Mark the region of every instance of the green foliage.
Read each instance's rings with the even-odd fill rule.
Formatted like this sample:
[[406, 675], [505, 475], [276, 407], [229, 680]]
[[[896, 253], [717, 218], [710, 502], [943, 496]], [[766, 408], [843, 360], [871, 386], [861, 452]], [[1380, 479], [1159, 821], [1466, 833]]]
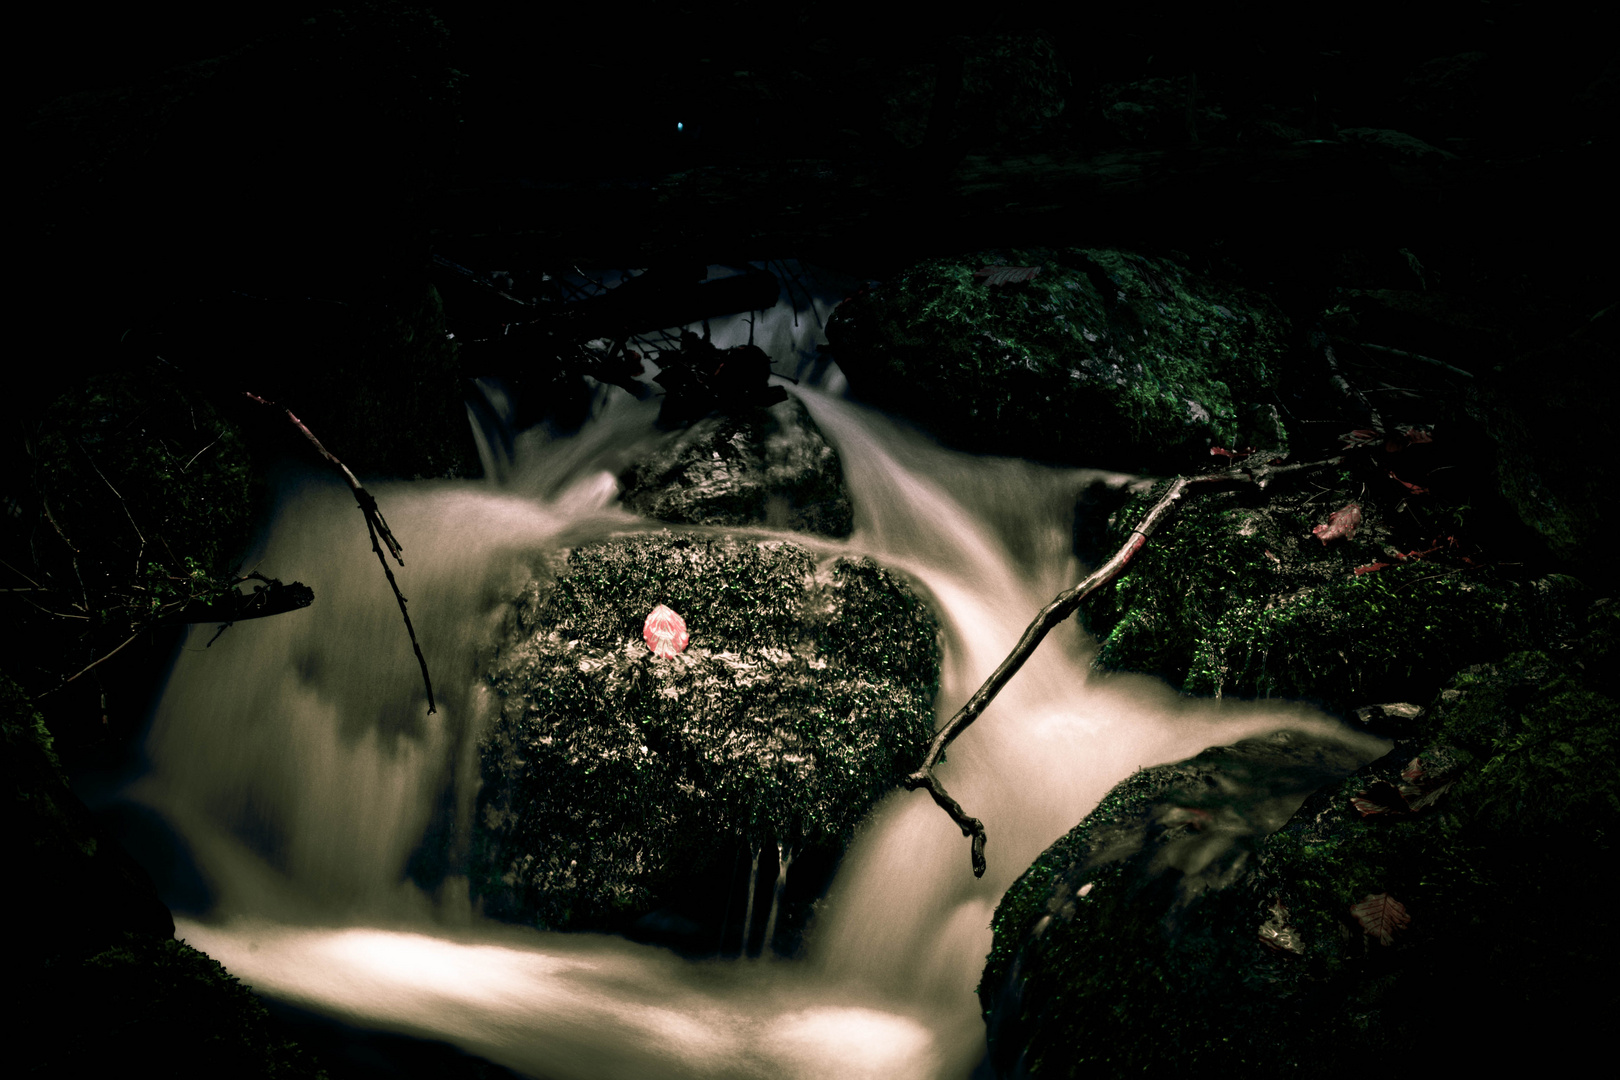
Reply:
[[[790, 544], [664, 534], [629, 538], [576, 549], [556, 579], [538, 581], [517, 602], [511, 639], [490, 672], [504, 705], [485, 741], [474, 860], [474, 885], [491, 910], [554, 928], [600, 924], [616, 915], [643, 910], [670, 880], [730, 856], [737, 842], [842, 845], [859, 817], [916, 762], [932, 733], [938, 659], [935, 624], [922, 602], [899, 579], [868, 561], [839, 560], [819, 569], [809, 552]], [[692, 638], [686, 650], [667, 660], [653, 656], [642, 639], [643, 620], [660, 603], [682, 615]]]
[[45, 683], [67, 676], [139, 632], [174, 617], [191, 602], [212, 600], [231, 588], [259, 492], [246, 445], [233, 424], [166, 365], [157, 361], [75, 379], [29, 414], [20, 441], [24, 457], [7, 493], [10, 512], [0, 543], [9, 576], [8, 615], [27, 628], [13, 667], [28, 682], [31, 667]]

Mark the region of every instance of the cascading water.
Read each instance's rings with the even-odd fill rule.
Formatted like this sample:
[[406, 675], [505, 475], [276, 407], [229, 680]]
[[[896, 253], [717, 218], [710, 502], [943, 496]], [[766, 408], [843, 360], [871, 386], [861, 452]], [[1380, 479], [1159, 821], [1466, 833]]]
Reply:
[[[555, 440], [531, 432], [507, 461], [497, 439], [484, 439], [487, 469], [500, 483], [422, 482], [373, 488], [407, 550], [401, 579], [440, 697], [439, 712], [428, 716], [413, 656], [347, 491], [318, 477], [289, 485], [257, 565], [263, 573], [307, 581], [319, 597], [313, 609], [236, 626], [206, 650], [200, 627], [180, 654], [149, 738], [152, 770], [131, 792], [172, 821], [213, 890], [210, 911], [177, 920], [177, 933], [261, 992], [364, 1026], [441, 1039], [520, 1071], [547, 1078], [911, 1077], [962, 1080], [982, 1058], [984, 1033], [975, 992], [996, 900], [1028, 863], [1131, 771], [1279, 727], [1343, 730], [1301, 706], [1186, 700], [1153, 679], [1092, 674], [1087, 639], [1072, 622], [1054, 632], [977, 724], [953, 744], [940, 775], [957, 799], [988, 826], [989, 873], [973, 878], [965, 839], [924, 793], [895, 792], [879, 805], [856, 836], [795, 960], [689, 959], [610, 936], [537, 933], [480, 919], [455, 876], [431, 895], [411, 882], [410, 861], [437, 815], [467, 825], [478, 775], [476, 744], [486, 704], [477, 676], [478, 653], [532, 553], [646, 525], [616, 507], [613, 477], [655, 433], [655, 405], [618, 397], [577, 435]], [[1083, 572], [1070, 551], [1072, 498], [1088, 473], [957, 454], [838, 395], [837, 369], [821, 388], [796, 391], [842, 458], [857, 520], [847, 543], [792, 537], [821, 551], [863, 553], [913, 578], [934, 603], [944, 631], [940, 718], [949, 715], [1004, 657], [1036, 611]], [[742, 336], [741, 323], [716, 328], [717, 345]]]

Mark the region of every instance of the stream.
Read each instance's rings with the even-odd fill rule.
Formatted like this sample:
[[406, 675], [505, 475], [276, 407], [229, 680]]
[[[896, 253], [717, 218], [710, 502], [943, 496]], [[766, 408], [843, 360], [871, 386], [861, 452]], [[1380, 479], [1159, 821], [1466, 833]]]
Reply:
[[[406, 552], [400, 576], [440, 701], [429, 716], [415, 660], [347, 488], [318, 473], [283, 478], [278, 509], [250, 565], [269, 576], [306, 581], [318, 597], [312, 609], [236, 625], [206, 649], [215, 626], [195, 626], [180, 651], [148, 736], [149, 771], [127, 793], [168, 820], [208, 887], [200, 911], [177, 905], [176, 933], [264, 995], [361, 1027], [448, 1042], [519, 1072], [548, 1080], [873, 1077], [965, 1080], [984, 1059], [984, 1027], [975, 993], [997, 900], [1028, 864], [1131, 772], [1279, 728], [1309, 729], [1382, 749], [1304, 705], [1187, 699], [1153, 678], [1092, 672], [1092, 644], [1073, 620], [1055, 630], [979, 721], [954, 743], [939, 774], [953, 795], [988, 827], [988, 874], [973, 878], [966, 839], [924, 792], [892, 791], [857, 832], [794, 957], [693, 959], [610, 935], [544, 933], [481, 918], [457, 876], [430, 892], [411, 881], [411, 858], [439, 818], [466, 825], [477, 786], [477, 739], [491, 702], [478, 674], [478, 657], [533, 554], [653, 525], [617, 507], [614, 476], [656, 433], [656, 406], [610, 389], [582, 431], [561, 437], [537, 428], [508, 440], [480, 429], [488, 479], [370, 485]], [[908, 577], [932, 603], [942, 626], [943, 664], [936, 716], [946, 719], [1003, 659], [1037, 610], [1085, 572], [1072, 553], [1073, 496], [1096, 473], [949, 452], [924, 434], [848, 399], [841, 374], [823, 361], [819, 375], [792, 388], [842, 457], [856, 518], [847, 542], [753, 529], [747, 534], [790, 539], [825, 555], [864, 554]], [[755, 320], [714, 321], [714, 343], [723, 347], [759, 333], [774, 357], [798, 353], [805, 376], [827, 301], [812, 320], [783, 305]]]

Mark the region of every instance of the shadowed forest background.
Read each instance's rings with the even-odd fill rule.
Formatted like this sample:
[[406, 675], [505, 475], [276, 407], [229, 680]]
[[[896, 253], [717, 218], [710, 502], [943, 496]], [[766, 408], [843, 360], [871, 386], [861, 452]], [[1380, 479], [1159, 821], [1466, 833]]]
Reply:
[[[1597, 5], [1472, 2], [1300, 9], [1246, 3], [1184, 12], [1042, 3], [904, 15], [838, 0], [809, 9], [752, 4], [531, 7], [380, 3], [198, 13], [33, 11], [16, 20], [19, 208], [4, 529], [6, 770], [18, 793], [5, 852], [11, 925], [32, 928], [18, 971], [52, 993], [74, 996], [80, 1023], [118, 1027], [110, 1055], [169, 1053], [199, 1073], [309, 1075], [316, 1068], [221, 975], [181, 976], [168, 911], [103, 822], [60, 786], [58, 772], [90, 803], [130, 767], [184, 625], [243, 616], [231, 576], [269, 511], [268, 480], [310, 457], [306, 442], [244, 391], [290, 407], [364, 482], [479, 475], [466, 409], [476, 377], [511, 386], [519, 424], [582, 419], [586, 377], [614, 381], [584, 341], [701, 320], [704, 267], [796, 258], [857, 282], [891, 282], [924, 263], [978, 253], [1121, 249], [1271, 300], [1295, 335], [1279, 398], [1298, 460], [1335, 453], [1347, 431], [1386, 434], [1377, 393], [1406, 394], [1407, 435], [1430, 471], [1449, 526], [1390, 542], [1470, 573], [1476, 565], [1551, 600], [1524, 619], [1562, 628], [1520, 644], [1554, 656], [1553, 668], [1513, 669], [1504, 701], [1577, 686], [1596, 735], [1560, 742], [1560, 776], [1597, 776], [1613, 743], [1612, 617], [1614, 266], [1615, 51]], [[1514, 895], [1515, 925], [1600, 901], [1580, 894], [1612, 853], [1614, 796], [1579, 779], [1553, 789], [1532, 838], [1569, 879]], [[966, 421], [933, 434], [959, 449], [1169, 476], [1209, 468], [1209, 445], [1084, 444], [1060, 415], [1034, 411], [1004, 431]], [[857, 396], [923, 426], [950, 412], [953, 372], [860, 365], [857, 333], [839, 359]], [[574, 269], [645, 268], [636, 290], [545, 320], [516, 303]], [[1578, 939], [1534, 977], [1552, 984], [1613, 951], [1591, 912], [1576, 917]], [[1436, 695], [1457, 670], [1502, 658], [1463, 651], [1422, 659], [1410, 692]], [[1192, 680], [1173, 644], [1144, 659], [1115, 637], [1121, 667]], [[1421, 650], [1395, 625], [1356, 665], [1392, 666]], [[1087, 623], [1101, 639], [1148, 602], [1124, 590]], [[1374, 703], [1325, 686], [1308, 695], [1341, 713]], [[1125, 539], [1101, 530], [1075, 542], [1090, 560]], [[114, 1022], [135, 1000], [151, 1011], [145, 1034]], [[492, 1076], [496, 1067], [457, 1057], [441, 1067]], [[232, 1035], [196, 1049], [209, 1023]], [[1195, 558], [1191, 531], [1169, 550]], [[1564, 999], [1538, 1023], [1564, 1023]]]

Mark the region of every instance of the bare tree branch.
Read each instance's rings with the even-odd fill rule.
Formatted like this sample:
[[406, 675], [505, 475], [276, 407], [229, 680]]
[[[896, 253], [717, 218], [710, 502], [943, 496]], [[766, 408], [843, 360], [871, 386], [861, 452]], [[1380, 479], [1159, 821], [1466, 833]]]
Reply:
[[392, 533], [381, 514], [375, 499], [361, 484], [347, 466], [328, 450], [291, 410], [249, 392], [244, 392], [246, 397], [264, 406], [281, 411], [322, 457], [341, 474], [355, 496], [364, 517], [373, 548], [396, 598], [422, 674], [427, 695], [429, 714], [435, 714], [436, 708], [428, 669], [406, 608], [407, 600], [402, 594], [383, 553], [383, 545], [399, 564], [403, 566], [402, 547]]
[[[1074, 613], [1086, 598], [1116, 579], [1172, 512], [1191, 486], [1250, 481], [1264, 488], [1277, 475], [1340, 464], [1343, 456], [1322, 461], [1287, 465], [1272, 463], [1256, 467], [1239, 466], [1225, 471], [1198, 476], [1177, 478], [1138, 524], [1122, 547], [1109, 559], [1079, 583], [1046, 605], [1025, 631], [1015, 647], [979, 689], [936, 734], [917, 769], [900, 781], [908, 790], [925, 789], [972, 841], [971, 859], [975, 877], [981, 877], [987, 867], [983, 852], [987, 839], [982, 821], [971, 816], [948, 794], [933, 772], [948, 745], [974, 722], [1034, 652], [1049, 631]], [[1272, 455], [1258, 454], [1253, 457], [1268, 462]]]

